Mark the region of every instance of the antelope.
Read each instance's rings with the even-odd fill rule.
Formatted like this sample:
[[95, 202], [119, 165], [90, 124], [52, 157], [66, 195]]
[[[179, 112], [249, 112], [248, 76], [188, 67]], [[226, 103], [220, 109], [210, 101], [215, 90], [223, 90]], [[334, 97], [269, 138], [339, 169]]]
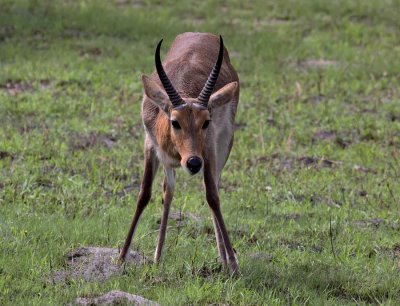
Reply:
[[239, 268], [235, 253], [231, 244], [220, 208], [220, 201], [218, 188], [222, 170], [229, 156], [233, 144], [234, 122], [239, 96], [239, 80], [236, 72], [230, 62], [228, 53], [224, 46], [222, 37], [206, 33], [184, 33], [177, 36], [172, 45], [162, 65], [160, 57], [160, 50], [163, 39], [158, 43], [155, 53], [155, 62], [156, 70], [151, 76], [141, 75], [144, 91], [142, 105], [142, 118], [145, 130], [144, 151], [144, 173], [133, 219], [118, 261], [123, 263], [140, 217], [151, 197], [152, 183], [161, 161], [165, 175], [163, 185], [163, 208], [158, 241], [154, 257], [154, 262], [159, 262], [166, 234], [168, 217], [175, 187], [175, 169], [181, 167], [192, 176], [202, 171], [206, 195], [206, 199], [211, 210], [218, 251], [222, 263], [233, 273], [237, 273]]

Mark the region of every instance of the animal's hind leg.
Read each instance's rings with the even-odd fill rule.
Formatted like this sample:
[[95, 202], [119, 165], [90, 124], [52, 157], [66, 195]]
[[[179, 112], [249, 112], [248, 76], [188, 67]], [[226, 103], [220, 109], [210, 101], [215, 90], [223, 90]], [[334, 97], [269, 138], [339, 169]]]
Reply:
[[143, 211], [149, 202], [151, 197], [152, 183], [157, 170], [159, 162], [153, 149], [145, 144], [144, 174], [139, 195], [137, 202], [137, 207], [127, 236], [123, 247], [120, 253], [119, 257], [119, 261], [122, 262], [124, 261], [129, 248], [140, 217]]

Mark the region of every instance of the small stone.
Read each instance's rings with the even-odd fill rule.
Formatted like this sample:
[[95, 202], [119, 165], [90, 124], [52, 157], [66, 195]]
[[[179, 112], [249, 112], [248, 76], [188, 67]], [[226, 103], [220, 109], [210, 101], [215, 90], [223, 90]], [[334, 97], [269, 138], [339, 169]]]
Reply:
[[117, 290], [113, 290], [103, 295], [98, 297], [88, 298], [83, 298], [81, 297], [76, 299], [73, 305], [131, 305], [142, 305], [155, 306], [160, 304], [144, 298], [140, 296]]

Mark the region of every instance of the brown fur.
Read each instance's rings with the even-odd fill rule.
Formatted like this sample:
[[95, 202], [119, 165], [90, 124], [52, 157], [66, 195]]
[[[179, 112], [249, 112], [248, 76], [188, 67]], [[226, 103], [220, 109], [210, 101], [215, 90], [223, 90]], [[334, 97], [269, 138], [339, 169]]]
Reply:
[[[216, 35], [201, 33], [185, 33], [178, 36], [172, 44], [163, 64], [166, 73], [172, 84], [183, 100], [185, 105], [173, 108], [157, 74], [153, 73], [150, 77], [143, 76], [144, 96], [142, 107], [142, 117], [146, 133], [145, 144], [145, 171], [134, 217], [119, 259], [123, 261], [127, 253], [140, 216], [150, 199], [152, 182], [160, 160], [163, 164], [165, 173], [163, 199], [163, 213], [160, 226], [159, 238], [155, 254], [155, 262], [159, 261], [165, 239], [169, 211], [173, 196], [175, 185], [175, 168], [181, 166], [186, 169], [187, 160], [191, 157], [196, 157], [202, 161], [207, 201], [211, 210], [218, 249], [222, 262], [233, 272], [238, 272], [238, 263], [229, 238], [220, 208], [218, 185], [221, 173], [230, 153], [233, 142], [234, 122], [239, 96], [239, 81], [236, 72], [230, 63], [228, 52], [224, 49], [224, 57], [219, 76], [207, 108], [201, 107], [197, 98], [205, 84], [216, 60], [219, 47], [219, 39]], [[177, 129], [172, 126], [172, 121], [177, 121], [181, 128]], [[211, 120], [208, 128], [202, 128], [206, 120]]]
[[171, 131], [170, 120], [164, 114], [160, 113], [159, 112], [158, 117], [158, 118], [155, 123], [154, 129], [157, 141], [157, 142], [162, 150], [166, 152], [172, 159], [179, 160], [180, 162], [180, 156], [174, 145], [171, 141]]
[[189, 104], [180, 111], [172, 110], [171, 113], [171, 118], [178, 121], [181, 127], [181, 130], [170, 129], [171, 132], [169, 141], [176, 147], [176, 149], [180, 154], [182, 158], [181, 165], [185, 166], [187, 159], [192, 156], [196, 156], [201, 157], [203, 152], [206, 134], [206, 130], [202, 129], [204, 122], [210, 118], [208, 110], [201, 110]]

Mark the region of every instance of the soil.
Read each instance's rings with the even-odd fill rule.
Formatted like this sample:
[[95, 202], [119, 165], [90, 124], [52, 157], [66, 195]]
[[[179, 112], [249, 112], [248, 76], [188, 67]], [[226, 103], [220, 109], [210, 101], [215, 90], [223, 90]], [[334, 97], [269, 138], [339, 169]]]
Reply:
[[71, 138], [70, 147], [71, 147], [73, 151], [78, 150], [84, 150], [88, 149], [97, 145], [101, 145], [106, 147], [110, 149], [116, 144], [117, 140], [116, 136], [110, 135], [103, 135], [95, 133], [85, 134], [81, 134], [77, 133]]
[[99, 247], [82, 247], [67, 254], [66, 266], [64, 270], [58, 271], [51, 276], [50, 280], [54, 283], [68, 282], [71, 279], [83, 279], [88, 282], [97, 281], [104, 281], [113, 276], [120, 275], [123, 273], [124, 267], [126, 265], [142, 265], [152, 261], [137, 251], [131, 251], [128, 253], [124, 264], [118, 264], [117, 260], [119, 253], [118, 249]]

